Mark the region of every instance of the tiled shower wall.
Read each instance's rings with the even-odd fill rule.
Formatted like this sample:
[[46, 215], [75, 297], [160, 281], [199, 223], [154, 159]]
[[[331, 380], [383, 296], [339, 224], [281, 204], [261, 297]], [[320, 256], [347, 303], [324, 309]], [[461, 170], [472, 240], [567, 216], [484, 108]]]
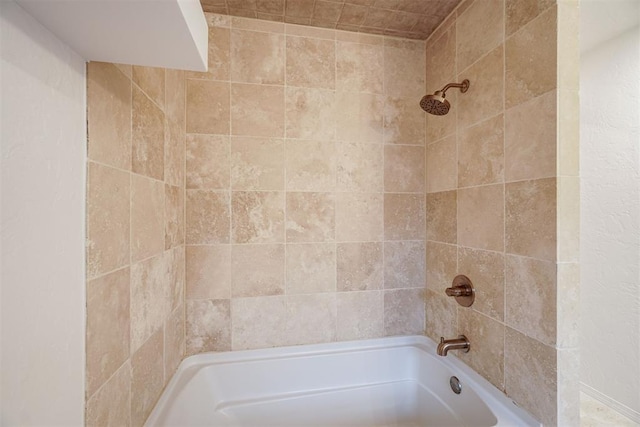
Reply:
[[[558, 266], [562, 244], [570, 252], [577, 249], [576, 221], [570, 222], [563, 242], [558, 242], [557, 224], [562, 223], [560, 204], [567, 201], [559, 196], [561, 161], [568, 175], [577, 175], [576, 143], [564, 159], [558, 158], [558, 116], [563, 98], [558, 90], [557, 35], [557, 6], [554, 0], [528, 1], [480, 0], [464, 2], [426, 42], [426, 86], [430, 93], [449, 83], [470, 79], [470, 88], [464, 95], [454, 88], [446, 93], [453, 107], [447, 116], [427, 116], [427, 299], [427, 335], [435, 339], [465, 334], [470, 339], [472, 351], [459, 357], [547, 425], [557, 425], [558, 370], [559, 358], [556, 348], [560, 346], [556, 303], [559, 281], [577, 286], [577, 264]], [[469, 275], [476, 288], [476, 303], [470, 308], [460, 307], [443, 292], [457, 274]], [[562, 300], [571, 306], [576, 301]], [[575, 109], [564, 113], [577, 114]]]
[[142, 425], [184, 354], [184, 155], [185, 97], [184, 72], [92, 62], [88, 66], [87, 288], [86, 393], [86, 425]]
[[209, 14], [209, 72], [186, 74], [186, 341], [187, 354], [216, 350], [244, 349], [420, 333], [424, 331], [425, 229], [425, 120], [418, 103], [424, 89], [425, 43], [421, 42]]

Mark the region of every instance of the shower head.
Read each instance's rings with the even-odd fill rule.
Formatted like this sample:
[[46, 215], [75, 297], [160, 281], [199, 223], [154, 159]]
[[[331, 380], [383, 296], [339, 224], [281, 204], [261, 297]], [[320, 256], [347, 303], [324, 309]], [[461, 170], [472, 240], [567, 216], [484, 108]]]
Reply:
[[421, 99], [420, 104], [421, 108], [426, 112], [435, 115], [443, 115], [447, 114], [450, 108], [450, 103], [445, 98], [447, 90], [452, 87], [460, 88], [461, 92], [464, 93], [468, 90], [470, 81], [466, 79], [461, 83], [449, 83], [441, 90], [436, 92], [432, 95], [426, 95]]
[[444, 94], [440, 91], [436, 91], [434, 95], [426, 95], [421, 99], [420, 104], [421, 108], [428, 113], [435, 115], [443, 115], [447, 114], [450, 108], [450, 104], [445, 98]]

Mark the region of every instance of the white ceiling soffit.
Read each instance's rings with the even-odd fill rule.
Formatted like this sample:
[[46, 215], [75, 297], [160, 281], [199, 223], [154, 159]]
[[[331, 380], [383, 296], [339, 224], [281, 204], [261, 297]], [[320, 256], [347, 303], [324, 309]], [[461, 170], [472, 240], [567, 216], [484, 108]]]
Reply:
[[599, 44], [611, 39], [640, 24], [640, 0], [580, 0], [580, 42], [581, 52], [584, 52], [595, 47]]
[[206, 71], [208, 47], [207, 23], [199, 1], [195, 0], [17, 0], [19, 4], [59, 38], [87, 60], [200, 71]]

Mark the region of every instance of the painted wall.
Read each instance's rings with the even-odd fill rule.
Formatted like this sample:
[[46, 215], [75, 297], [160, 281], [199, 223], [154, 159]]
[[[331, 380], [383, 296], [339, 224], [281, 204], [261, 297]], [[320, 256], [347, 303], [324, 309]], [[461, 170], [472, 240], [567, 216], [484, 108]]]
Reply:
[[425, 232], [424, 188], [425, 180], [425, 118], [417, 103], [424, 88], [424, 42], [209, 14], [210, 30], [209, 73], [187, 73], [186, 202], [186, 244], [187, 352], [255, 348], [420, 333], [424, 332]]
[[[618, 2], [616, 13], [623, 18], [635, 17], [635, 25], [619, 28], [624, 20], [616, 19], [607, 24], [608, 6], [594, 2], [584, 2], [582, 9], [584, 15], [582, 31], [586, 34], [600, 34], [600, 38], [586, 46], [581, 58], [581, 141], [582, 209], [581, 243], [582, 265], [581, 379], [584, 391], [634, 420], [640, 422], [640, 125], [640, 52], [639, 3], [633, 2]], [[591, 26], [588, 20], [589, 16], [599, 18]], [[607, 29], [616, 30], [611, 35]]]
[[[465, 334], [471, 342], [471, 352], [458, 356], [546, 425], [571, 425], [577, 423], [578, 407], [577, 376], [576, 352], [567, 336], [575, 335], [575, 320], [563, 316], [576, 306], [578, 227], [576, 211], [578, 192], [577, 139], [558, 117], [561, 110], [569, 123], [577, 123], [577, 66], [569, 67], [557, 55], [561, 37], [570, 54], [577, 38], [577, 5], [552, 1], [524, 2], [497, 0], [464, 1], [426, 42], [426, 91], [432, 93], [448, 83], [470, 79], [470, 89], [464, 94], [453, 88], [446, 93], [452, 107], [446, 116], [427, 115], [427, 201], [427, 334], [434, 339]], [[458, 273], [470, 277], [476, 288], [476, 301], [471, 308], [461, 307], [443, 293]], [[556, 303], [559, 293], [573, 296], [562, 300], [566, 310]]]
[[79, 425], [83, 424], [85, 306], [84, 275], [85, 125], [85, 61], [56, 38], [12, 1], [1, 1], [0, 5], [1, 75], [2, 110], [1, 115], [1, 243], [2, 247], [1, 286], [1, 366], [0, 424], [5, 425]]
[[142, 425], [184, 355], [184, 105], [185, 91], [183, 71], [92, 62], [88, 66], [87, 256], [87, 402], [86, 425]]

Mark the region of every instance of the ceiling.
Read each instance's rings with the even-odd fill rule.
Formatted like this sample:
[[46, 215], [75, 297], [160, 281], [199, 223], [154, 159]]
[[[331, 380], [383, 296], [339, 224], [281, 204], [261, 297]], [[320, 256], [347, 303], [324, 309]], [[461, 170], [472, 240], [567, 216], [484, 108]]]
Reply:
[[306, 25], [374, 34], [381, 34], [413, 39], [425, 40], [453, 9], [459, 4], [461, 0], [200, 0], [204, 11], [213, 13]]

